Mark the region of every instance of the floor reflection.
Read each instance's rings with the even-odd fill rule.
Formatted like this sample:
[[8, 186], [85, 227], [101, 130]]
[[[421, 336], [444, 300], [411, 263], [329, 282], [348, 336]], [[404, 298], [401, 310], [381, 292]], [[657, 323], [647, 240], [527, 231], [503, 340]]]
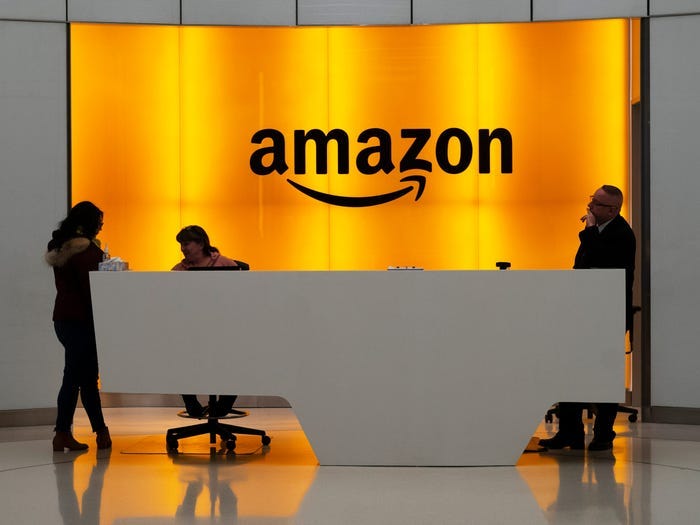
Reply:
[[317, 466], [299, 467], [265, 464], [265, 454], [243, 457], [229, 454], [205, 455], [179, 455], [169, 456], [177, 470], [178, 481], [184, 489], [181, 502], [174, 513], [177, 523], [196, 523], [206, 517], [212, 523], [243, 523], [265, 521], [263, 523], [284, 522], [296, 515], [308, 489], [313, 483], [317, 470]]
[[[186, 468], [181, 469], [181, 478], [190, 478], [185, 482], [186, 488], [183, 500], [175, 512], [176, 523], [192, 523], [196, 515], [197, 503], [206, 485], [208, 496], [207, 503], [210, 519], [218, 516], [228, 523], [232, 523], [238, 520], [238, 500], [230, 483], [219, 479], [219, 457], [212, 457], [203, 464], [193, 465], [196, 471], [188, 472]], [[172, 456], [173, 462], [182, 462], [183, 456]], [[186, 458], [187, 464], [192, 465], [191, 458]], [[206, 480], [202, 478], [206, 472]]]
[[[56, 461], [54, 468], [57, 490], [59, 511], [65, 525], [84, 524], [101, 524], [100, 515], [102, 504], [102, 496], [105, 474], [108, 468], [112, 450], [99, 451], [96, 455], [88, 455], [88, 451], [74, 452], [69, 454], [66, 462], [63, 452], [54, 454]], [[83, 470], [86, 465], [89, 470], [87, 486], [82, 493], [79, 504], [78, 494], [76, 490], [76, 468]], [[86, 475], [81, 472], [78, 477]]]
[[207, 436], [189, 438], [178, 454], [167, 454], [163, 435], [123, 436], [114, 433], [112, 451], [87, 451], [76, 453], [55, 453], [53, 459], [59, 510], [64, 524], [114, 524], [125, 525], [171, 523], [185, 524], [208, 523], [240, 523], [273, 524], [292, 523], [307, 492], [312, 485], [318, 469], [317, 461], [302, 431], [273, 431], [274, 440], [270, 447], [262, 447], [256, 436], [241, 436], [236, 455], [224, 449], [210, 449]]
[[[185, 440], [180, 455], [168, 455], [165, 449], [165, 430], [173, 425], [171, 411], [134, 410], [121, 412], [123, 419], [108, 412], [114, 443], [112, 451], [95, 451], [93, 447], [85, 453], [51, 453], [51, 428], [8, 431], [0, 430], [0, 503], [5, 524], [136, 525], [227, 523], [266, 525], [293, 524], [376, 525], [491, 524], [541, 524], [649, 525], [657, 523], [698, 524], [696, 507], [700, 484], [700, 427], [636, 424], [616, 425], [617, 436], [612, 453], [569, 452], [525, 453], [514, 467], [318, 467], [314, 453], [292, 414], [268, 417], [262, 412], [254, 425], [270, 431], [273, 441], [266, 452], [253, 436], [249, 447], [241, 437], [240, 454], [210, 453], [208, 438]], [[78, 418], [77, 438], [95, 444], [87, 423]], [[553, 429], [540, 424], [536, 433], [540, 438], [549, 435]]]
[[625, 501], [625, 485], [617, 481], [615, 473], [615, 456], [609, 453], [601, 457], [568, 456], [563, 454], [553, 456], [557, 467], [551, 471], [551, 479], [558, 482], [554, 500], [543, 508], [544, 514], [548, 523], [555, 524], [630, 523], [629, 514]]

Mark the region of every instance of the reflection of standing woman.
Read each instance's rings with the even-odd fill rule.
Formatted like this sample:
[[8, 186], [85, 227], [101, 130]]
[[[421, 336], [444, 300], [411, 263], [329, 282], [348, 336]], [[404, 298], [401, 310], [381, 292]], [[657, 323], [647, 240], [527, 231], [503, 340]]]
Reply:
[[53, 269], [57, 293], [53, 313], [54, 328], [58, 338], [65, 349], [65, 364], [62, 383], [57, 400], [58, 409], [53, 446], [55, 451], [88, 449], [88, 445], [75, 440], [72, 434], [73, 419], [79, 394], [93, 430], [96, 434], [97, 449], [111, 448], [111, 439], [103, 417], [98, 386], [98, 365], [89, 282], [89, 272], [96, 270], [104, 255], [95, 237], [102, 227], [104, 213], [91, 202], [84, 201], [75, 205], [53, 233], [45, 259]]

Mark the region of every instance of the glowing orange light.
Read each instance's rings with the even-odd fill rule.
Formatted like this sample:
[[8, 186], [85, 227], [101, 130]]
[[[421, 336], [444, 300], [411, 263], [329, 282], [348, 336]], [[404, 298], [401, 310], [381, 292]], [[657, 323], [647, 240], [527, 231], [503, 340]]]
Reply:
[[[72, 164], [73, 200], [92, 199], [107, 212], [103, 240], [136, 270], [167, 270], [181, 258], [174, 236], [186, 224], [201, 224], [225, 255], [248, 261], [253, 269], [381, 269], [391, 265], [414, 265], [432, 269], [493, 268], [496, 260], [510, 260], [515, 268], [571, 268], [587, 197], [601, 184], [614, 184], [629, 193], [630, 22], [623, 19], [576, 22], [394, 27], [234, 28], [96, 25], [71, 25]], [[401, 138], [401, 129], [430, 128], [432, 138], [419, 155], [432, 164], [432, 172], [415, 172], [426, 177], [425, 192], [416, 202], [415, 191], [381, 207], [349, 208], [321, 204], [294, 190], [287, 178], [324, 193], [349, 196], [377, 195], [401, 188], [399, 162], [412, 143]], [[350, 173], [339, 175], [334, 145], [329, 148], [329, 173], [294, 174], [293, 130], [342, 129], [350, 136]], [[368, 128], [382, 128], [391, 134], [395, 171], [366, 175], [358, 172], [353, 159], [366, 144], [356, 142], [359, 134]], [[287, 172], [258, 176], [251, 171], [250, 156], [261, 145], [250, 143], [254, 132], [267, 128], [280, 130], [286, 138]], [[436, 162], [435, 141], [442, 130], [462, 128], [474, 143], [470, 166], [461, 174], [444, 173]], [[478, 173], [478, 129], [506, 128], [513, 136], [513, 174], [501, 173], [499, 144], [492, 146], [491, 173]], [[461, 154], [456, 141], [449, 142], [451, 163]]]

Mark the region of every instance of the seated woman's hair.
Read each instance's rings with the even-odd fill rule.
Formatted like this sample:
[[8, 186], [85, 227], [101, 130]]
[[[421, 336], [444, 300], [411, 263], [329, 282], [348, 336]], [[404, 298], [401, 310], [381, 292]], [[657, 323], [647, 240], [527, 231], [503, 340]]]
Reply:
[[190, 225], [181, 229], [176, 236], [177, 243], [195, 242], [202, 245], [204, 255], [211, 255], [212, 252], [218, 252], [218, 249], [210, 244], [209, 238], [205, 230], [201, 227], [197, 225]]

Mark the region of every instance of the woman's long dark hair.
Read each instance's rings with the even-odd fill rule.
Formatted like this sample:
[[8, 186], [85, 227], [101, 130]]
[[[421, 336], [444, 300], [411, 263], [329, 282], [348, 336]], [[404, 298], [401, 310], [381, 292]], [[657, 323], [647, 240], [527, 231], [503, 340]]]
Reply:
[[77, 237], [85, 237], [91, 240], [95, 238], [101, 227], [103, 217], [103, 213], [94, 203], [87, 201], [82, 201], [72, 207], [67, 216], [64, 220], [60, 222], [58, 229], [53, 231], [51, 240], [49, 243], [49, 250], [58, 249], [68, 240]]

